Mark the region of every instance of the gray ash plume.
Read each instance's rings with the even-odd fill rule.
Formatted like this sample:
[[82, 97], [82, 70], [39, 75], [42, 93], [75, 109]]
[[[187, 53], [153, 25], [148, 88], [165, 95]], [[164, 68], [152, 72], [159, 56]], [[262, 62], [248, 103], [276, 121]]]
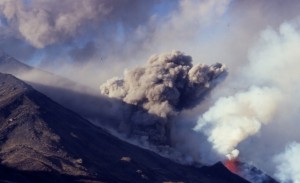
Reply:
[[123, 105], [122, 109], [122, 122], [118, 125], [118, 130], [126, 133], [130, 136], [142, 136], [151, 143], [168, 145], [171, 143], [169, 131], [172, 126], [172, 120], [182, 110], [191, 108], [197, 105], [205, 95], [209, 91], [220, 81], [221, 75], [224, 76], [227, 74], [225, 65], [218, 63], [210, 66], [203, 64], [193, 65], [191, 57], [175, 50], [171, 53], [152, 56], [144, 67], [138, 67], [124, 72], [124, 78], [112, 78], [99, 87], [102, 94], [112, 98], [118, 99], [128, 105]]

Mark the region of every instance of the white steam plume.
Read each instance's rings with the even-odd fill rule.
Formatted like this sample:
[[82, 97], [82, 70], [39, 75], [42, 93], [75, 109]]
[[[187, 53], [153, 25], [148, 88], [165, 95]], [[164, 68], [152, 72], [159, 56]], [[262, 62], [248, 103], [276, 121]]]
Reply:
[[[271, 175], [275, 172], [275, 166], [272, 157], [281, 152], [284, 147], [291, 142], [300, 140], [298, 131], [299, 127], [298, 120], [300, 116], [298, 110], [300, 106], [299, 102], [295, 99], [299, 98], [300, 85], [299, 82], [300, 53], [298, 49], [300, 46], [300, 40], [299, 19], [284, 23], [280, 26], [278, 31], [269, 28], [261, 33], [260, 39], [249, 53], [248, 63], [241, 67], [236, 74], [227, 81], [227, 85], [214, 93], [212, 98], [216, 100], [213, 106], [211, 107], [201, 116], [195, 129], [206, 134], [208, 140], [212, 145], [214, 150], [220, 154], [226, 155], [236, 148], [240, 151], [240, 158], [244, 161], [249, 161]], [[281, 162], [277, 161], [276, 176], [280, 181], [283, 178], [278, 175], [286, 175], [285, 166], [283, 158]], [[290, 167], [299, 167], [298, 161], [288, 161]]]
[[261, 125], [269, 123], [272, 119], [277, 111], [281, 96], [280, 92], [273, 88], [269, 88], [265, 87], [261, 88], [256, 87], [252, 87], [247, 91], [238, 93], [233, 96], [225, 97], [220, 98], [202, 117], [195, 128], [196, 132], [203, 130], [208, 136], [208, 140], [213, 144], [213, 148], [219, 153], [225, 155], [230, 154], [237, 146], [237, 145], [248, 137], [257, 133], [260, 129]]
[[[210, 89], [214, 87], [218, 80], [217, 79], [221, 74], [225, 74], [226, 70], [224, 65], [218, 63], [211, 66], [201, 64], [193, 66], [191, 57], [177, 51], [175, 51], [169, 54], [164, 54], [151, 57], [145, 67], [139, 67], [124, 73], [124, 79], [114, 78], [108, 81], [100, 87], [101, 93], [110, 97], [118, 99], [125, 103], [136, 107], [132, 108], [131, 113], [127, 122], [129, 126], [141, 125], [142, 126], [158, 124], [160, 129], [156, 128], [158, 133], [164, 128], [169, 126], [169, 120], [181, 110], [195, 106], [204, 96]], [[164, 130], [162, 130], [163, 136], [168, 136]], [[152, 115], [152, 118], [146, 117]]]

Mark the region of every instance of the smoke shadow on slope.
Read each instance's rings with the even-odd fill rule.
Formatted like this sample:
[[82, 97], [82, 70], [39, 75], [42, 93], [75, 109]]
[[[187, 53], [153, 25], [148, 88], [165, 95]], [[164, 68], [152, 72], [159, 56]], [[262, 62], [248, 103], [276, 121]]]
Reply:
[[[137, 106], [129, 104], [117, 99], [107, 97], [99, 93], [98, 95], [94, 94], [82, 93], [78, 91], [70, 89], [46, 85], [38, 83], [28, 82], [31, 85], [37, 90], [46, 95], [56, 102], [65, 107], [77, 113], [81, 116], [87, 119], [95, 125], [103, 127], [113, 132], [116, 132], [123, 137], [134, 140], [138, 139], [139, 143], [143, 144], [148, 141], [156, 145], [170, 144], [170, 127], [167, 120], [153, 114], [147, 113], [149, 112]], [[144, 120], [151, 121], [151, 124], [144, 123]], [[135, 124], [131, 122], [135, 120]], [[160, 123], [164, 120], [164, 124]]]
[[109, 112], [111, 109], [113, 101], [107, 97], [99, 95], [86, 93], [77, 91], [72, 89], [58, 87], [54, 86], [46, 85], [40, 84], [42, 83], [26, 82], [29, 84], [35, 88], [35, 89], [51, 98], [53, 100], [63, 106], [81, 115], [81, 116], [91, 120], [96, 119], [107, 119], [110, 113]]

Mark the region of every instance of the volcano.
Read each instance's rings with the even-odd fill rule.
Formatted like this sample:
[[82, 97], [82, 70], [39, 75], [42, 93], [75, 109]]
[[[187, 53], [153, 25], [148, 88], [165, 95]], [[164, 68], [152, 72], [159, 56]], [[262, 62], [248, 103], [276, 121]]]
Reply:
[[5, 182], [13, 181], [14, 182], [171, 182], [204, 182], [208, 183], [229, 182], [247, 182], [238, 176], [231, 173], [222, 165], [219, 164], [211, 167], [205, 167], [199, 168], [177, 164], [152, 152], [121, 141], [104, 130], [95, 126], [77, 114], [63, 107], [46, 96], [38, 92], [27, 84], [11, 75], [5, 74], [0, 74], [0, 149], [1, 169], [0, 181]]

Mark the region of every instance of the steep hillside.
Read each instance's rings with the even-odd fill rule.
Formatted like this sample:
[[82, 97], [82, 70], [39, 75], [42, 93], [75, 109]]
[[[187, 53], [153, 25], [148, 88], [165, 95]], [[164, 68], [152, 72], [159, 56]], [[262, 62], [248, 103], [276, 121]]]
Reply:
[[203, 182], [208, 183], [231, 182], [247, 182], [237, 176], [230, 173], [223, 165], [219, 164], [212, 167], [206, 167], [198, 168], [180, 165], [169, 160], [159, 156], [154, 153], [126, 143], [116, 138], [105, 131], [93, 125], [75, 113], [68, 110], [54, 102], [44, 95], [36, 91], [30, 86], [10, 75], [0, 74], [0, 149], [1, 169], [0, 181], [31, 182], [73, 182], [77, 181], [84, 182], [166, 182], [170, 181], [177, 182]]
[[105, 105], [108, 106], [109, 102], [106, 98], [99, 95], [98, 86], [97, 89], [92, 89], [88, 87], [70, 80], [66, 78], [26, 65], [11, 56], [0, 50], [0, 72], [3, 73], [11, 74], [22, 80], [27, 82], [37, 90], [43, 93], [49, 97], [56, 102], [74, 111], [84, 117], [92, 120], [101, 118], [104, 122], [109, 110], [109, 109], [106, 110], [101, 107]]

